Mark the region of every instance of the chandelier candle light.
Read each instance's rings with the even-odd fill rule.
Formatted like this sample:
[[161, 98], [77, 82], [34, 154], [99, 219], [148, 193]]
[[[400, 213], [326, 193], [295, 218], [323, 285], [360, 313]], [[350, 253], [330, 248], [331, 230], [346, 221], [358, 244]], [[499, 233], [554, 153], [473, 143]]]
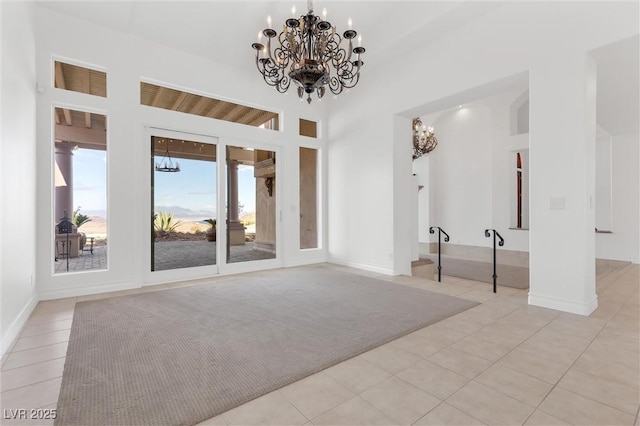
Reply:
[[415, 118], [413, 121], [413, 160], [414, 160], [430, 152], [435, 149], [438, 143], [437, 139], [434, 134], [433, 127], [425, 127], [419, 118]]
[[[290, 18], [285, 21], [282, 32], [278, 35], [274, 29], [268, 28], [258, 34], [259, 42], [263, 34], [267, 39], [266, 46], [258, 42], [251, 45], [256, 51], [256, 65], [266, 83], [281, 93], [287, 92], [292, 79], [296, 84], [298, 96], [302, 99], [307, 93], [307, 102], [311, 104], [311, 93], [316, 92], [319, 99], [323, 98], [327, 85], [333, 94], [339, 94], [346, 88], [353, 88], [358, 82], [363, 62], [360, 58], [366, 49], [360, 45], [362, 37], [358, 37], [358, 47], [353, 47], [353, 40], [358, 33], [350, 28], [344, 32], [342, 38], [336, 31], [336, 27], [326, 21], [326, 8], [321, 17], [313, 14], [312, 1], [307, 1], [308, 13], [298, 18]], [[276, 46], [272, 49], [272, 41], [277, 35]], [[348, 41], [348, 46], [342, 46], [343, 39]], [[270, 16], [267, 23], [271, 26]], [[355, 54], [355, 60], [351, 59]]]

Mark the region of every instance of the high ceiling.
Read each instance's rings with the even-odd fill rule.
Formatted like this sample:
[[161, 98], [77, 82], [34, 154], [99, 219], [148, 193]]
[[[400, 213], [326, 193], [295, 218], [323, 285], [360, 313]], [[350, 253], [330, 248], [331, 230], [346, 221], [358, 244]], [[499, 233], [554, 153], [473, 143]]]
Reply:
[[[250, 44], [256, 40], [258, 32], [267, 27], [267, 16], [271, 15], [274, 29], [278, 30], [286, 18], [306, 13], [306, 1], [250, 1], [244, 0], [226, 1], [38, 1], [39, 6], [77, 17], [115, 30], [131, 34], [242, 69], [254, 67], [254, 52]], [[480, 1], [348, 1], [326, 0], [314, 2], [314, 13], [320, 14], [323, 8], [327, 8], [327, 19], [341, 32], [346, 29], [349, 17], [353, 20], [353, 27], [363, 37], [362, 44], [368, 49], [364, 55], [365, 69], [372, 69], [400, 52], [410, 52], [412, 48], [427, 44], [497, 8], [504, 3]], [[601, 48], [592, 52], [598, 64], [598, 123], [611, 135], [638, 131], [638, 37], [629, 41]], [[295, 14], [291, 12], [292, 5], [296, 6]]]
[[[250, 46], [257, 38], [258, 32], [267, 27], [267, 15], [272, 17], [272, 27], [277, 30], [281, 28], [287, 18], [298, 17], [306, 12], [306, 2], [298, 0], [284, 1], [138, 1], [126, 1], [41, 1], [39, 5], [98, 24], [214, 60], [240, 67], [253, 66], [254, 51]], [[314, 2], [314, 13], [319, 14], [327, 8], [327, 20], [337, 27], [339, 34], [346, 30], [349, 17], [353, 22], [353, 28], [363, 37], [362, 43], [367, 49], [363, 59], [367, 65], [380, 61], [401, 44], [424, 44], [487, 12], [497, 7], [497, 3], [481, 2], [435, 1], [348, 1], [325, 0]], [[438, 29], [429, 33], [429, 37], [411, 37], [416, 31], [427, 28]], [[296, 8], [294, 15], [291, 9], [295, 4]]]

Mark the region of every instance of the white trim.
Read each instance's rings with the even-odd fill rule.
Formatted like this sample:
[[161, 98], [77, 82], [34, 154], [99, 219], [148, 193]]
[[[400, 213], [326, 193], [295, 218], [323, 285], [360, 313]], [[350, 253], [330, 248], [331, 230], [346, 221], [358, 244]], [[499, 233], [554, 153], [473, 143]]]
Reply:
[[393, 269], [379, 267], [361, 263], [349, 261], [349, 260], [329, 256], [328, 262], [357, 269], [364, 270], [372, 272], [380, 273], [386, 275], [392, 276], [396, 275]]
[[120, 282], [81, 287], [77, 288], [69, 288], [57, 290], [43, 291], [39, 292], [40, 300], [52, 300], [73, 297], [85, 296], [124, 290], [137, 289], [141, 288], [141, 286], [132, 282], [128, 281], [126, 282]]
[[597, 294], [591, 300], [586, 302], [560, 299], [545, 296], [535, 295], [530, 292], [529, 291], [528, 304], [561, 311], [586, 316], [588, 316], [598, 307]]
[[15, 341], [18, 337], [21, 331], [25, 325], [31, 314], [34, 310], [39, 300], [38, 298], [38, 294], [34, 294], [14, 320], [0, 341], [0, 357], [3, 357], [12, 347]]
[[[110, 234], [110, 229], [111, 205], [110, 201], [111, 175], [109, 167], [112, 163], [111, 156], [109, 131], [110, 123], [108, 110], [104, 108], [97, 108], [71, 103], [53, 101], [51, 104], [50, 117], [51, 121], [50, 146], [50, 177], [49, 186], [50, 194], [49, 215], [50, 219], [49, 244], [50, 250], [49, 259], [54, 259], [56, 256], [55, 228], [60, 218], [55, 218], [55, 178], [56, 156], [56, 131], [55, 112], [56, 108], [67, 109], [99, 115], [103, 115], [106, 121], [105, 126], [105, 150], [106, 162], [105, 166], [106, 182], [106, 192], [105, 196], [106, 202], [106, 213], [107, 217], [106, 232], [107, 238]], [[108, 272], [111, 260], [111, 246], [107, 243], [106, 250], [106, 266], [102, 269], [93, 269], [75, 272], [91, 273]], [[74, 272], [57, 272], [55, 263], [50, 260], [50, 273], [52, 277], [60, 276]]]
[[292, 260], [288, 260], [283, 267], [285, 268], [303, 266], [323, 263], [327, 263], [327, 256], [319, 256], [321, 257], [301, 258]]

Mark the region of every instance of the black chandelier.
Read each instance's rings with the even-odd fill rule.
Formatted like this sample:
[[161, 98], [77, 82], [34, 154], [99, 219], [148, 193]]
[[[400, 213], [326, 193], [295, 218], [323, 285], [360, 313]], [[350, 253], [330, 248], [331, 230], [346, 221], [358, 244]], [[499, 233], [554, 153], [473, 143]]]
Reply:
[[[307, 1], [308, 13], [298, 18], [290, 18], [286, 20], [282, 31], [278, 36], [275, 30], [268, 28], [263, 30], [259, 37], [263, 35], [267, 38], [266, 48], [262, 43], [253, 43], [252, 47], [256, 50], [256, 65], [266, 83], [281, 93], [287, 92], [292, 79], [297, 85], [297, 93], [301, 100], [307, 93], [307, 102], [311, 104], [311, 93], [315, 91], [320, 99], [324, 96], [327, 84], [332, 93], [339, 94], [346, 88], [353, 88], [358, 82], [363, 61], [359, 57], [366, 51], [362, 46], [353, 47], [353, 40], [357, 35], [357, 31], [350, 29], [346, 30], [341, 37], [326, 19], [326, 9], [322, 18], [313, 14], [312, 1]], [[271, 40], [277, 36], [276, 47], [272, 49]], [[341, 47], [343, 39], [348, 40], [348, 47]], [[351, 59], [355, 53], [356, 59]]]
[[413, 121], [413, 160], [414, 160], [434, 150], [438, 143], [433, 131], [433, 127], [425, 127], [419, 118], [415, 118]]
[[155, 170], [159, 172], [181, 172], [180, 166], [178, 162], [173, 163], [169, 151], [169, 142], [167, 142], [166, 156], [162, 160], [161, 162], [156, 162], [155, 166]]

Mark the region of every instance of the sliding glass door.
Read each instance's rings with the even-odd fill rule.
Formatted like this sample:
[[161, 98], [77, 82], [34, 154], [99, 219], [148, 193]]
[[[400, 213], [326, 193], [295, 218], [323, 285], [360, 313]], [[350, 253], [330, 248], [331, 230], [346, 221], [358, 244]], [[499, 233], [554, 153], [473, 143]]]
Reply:
[[217, 172], [217, 163], [216, 144], [200, 140], [192, 136], [184, 138], [153, 135], [150, 140], [152, 166], [151, 171], [151, 204], [152, 210], [150, 215], [151, 239], [151, 271], [160, 271], [217, 265]]
[[276, 170], [276, 155], [274, 151], [255, 149], [237, 146], [227, 146], [226, 152], [227, 172], [227, 203], [226, 256], [228, 264], [272, 259], [276, 258], [277, 223]]

